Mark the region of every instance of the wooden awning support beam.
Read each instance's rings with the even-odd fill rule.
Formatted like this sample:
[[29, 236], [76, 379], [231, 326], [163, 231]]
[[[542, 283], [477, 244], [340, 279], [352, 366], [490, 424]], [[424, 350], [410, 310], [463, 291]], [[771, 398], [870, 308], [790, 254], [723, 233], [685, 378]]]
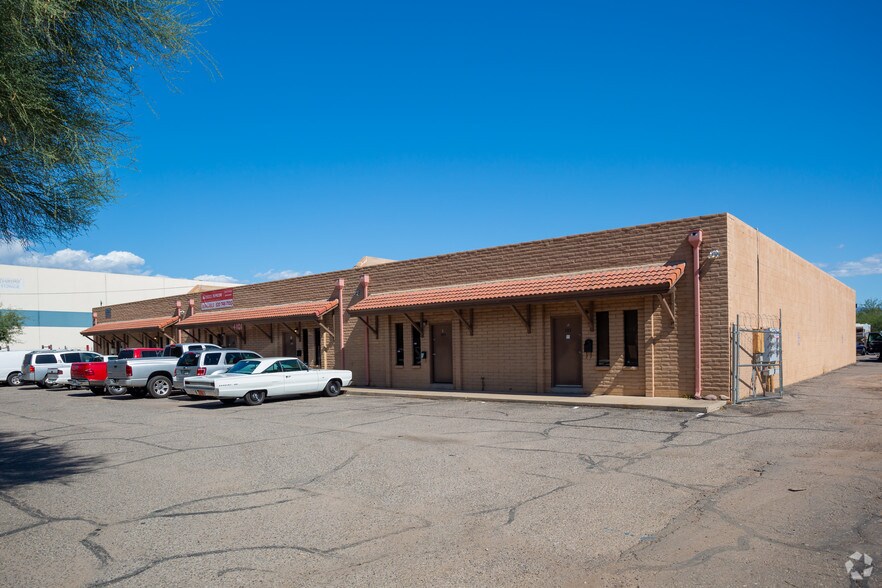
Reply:
[[415, 321], [406, 313], [404, 313], [405, 318], [410, 322], [414, 329], [415, 329], [419, 332], [421, 339], [424, 335], [422, 324], [422, 313], [421, 318], [419, 324]]
[[264, 334], [271, 341], [269, 342], [273, 342], [273, 330], [271, 324], [268, 332], [259, 325], [254, 323], [254, 327]]
[[379, 334], [378, 325], [379, 321], [378, 316], [375, 316], [375, 325], [371, 325], [368, 319], [359, 315], [358, 318], [370, 331], [374, 333], [376, 339], [379, 339]]
[[199, 339], [194, 333], [183, 328], [180, 328], [180, 330], [190, 336], [194, 341], [198, 341]]
[[326, 333], [333, 339], [336, 339], [335, 333], [321, 322], [317, 323], [321, 329]]
[[463, 325], [467, 327], [470, 335], [473, 335], [474, 319], [474, 308], [469, 309], [469, 321], [463, 315], [463, 311], [457, 309], [453, 309], [453, 311]]
[[574, 300], [575, 303], [580, 312], [580, 314], [584, 316], [587, 321], [589, 327], [589, 331], [595, 331], [594, 318], [594, 301], [589, 301], [587, 310], [578, 300]]
[[532, 308], [531, 304], [526, 304], [526, 315], [522, 314], [513, 303], [510, 307], [526, 326], [527, 332], [529, 335], [531, 332]]
[[291, 327], [286, 323], [283, 322], [279, 324], [283, 325], [282, 326], [293, 334], [299, 339], [300, 339], [301, 335], [299, 330]]
[[82, 335], [86, 338], [91, 341], [92, 341], [93, 344], [97, 345], [97, 344], [96, 340], [91, 337], [87, 335]]
[[675, 326], [677, 322], [675, 315], [664, 296], [660, 295], [656, 295], [660, 303], [663, 308], [667, 313]]

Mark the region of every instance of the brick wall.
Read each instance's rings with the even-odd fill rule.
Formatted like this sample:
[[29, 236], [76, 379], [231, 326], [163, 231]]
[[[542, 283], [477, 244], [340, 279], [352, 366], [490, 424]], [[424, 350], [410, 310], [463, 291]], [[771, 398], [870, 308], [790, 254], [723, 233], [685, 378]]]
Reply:
[[[482, 281], [685, 261], [688, 269], [676, 288], [676, 325], [662, 312], [655, 297], [643, 297], [627, 302], [640, 311], [641, 337], [641, 366], [635, 370], [620, 370], [612, 366], [608, 373], [601, 374], [586, 357], [583, 373], [587, 383], [602, 382], [601, 389], [626, 393], [651, 393], [653, 381], [656, 395], [690, 394], [693, 384], [694, 353], [692, 347], [692, 250], [686, 239], [690, 229], [701, 228], [704, 232], [704, 251], [720, 249], [724, 256], [704, 269], [702, 331], [704, 339], [705, 391], [719, 393], [728, 389], [727, 223], [729, 216], [720, 214], [457, 253], [301, 277], [235, 288], [233, 295], [235, 309], [335, 297], [335, 280], [345, 278], [344, 307], [361, 298], [357, 290], [362, 273], [371, 275], [370, 292], [375, 293]], [[550, 337], [550, 319], [559, 310], [553, 305], [540, 305], [534, 311], [534, 333], [528, 336], [522, 323], [509, 308], [476, 308], [474, 336], [465, 332], [452, 312], [425, 313], [428, 321], [451, 321], [454, 332], [454, 384], [459, 388], [480, 389], [480, 370], [485, 378], [485, 389], [532, 391], [549, 389], [551, 378], [545, 341]], [[406, 356], [405, 369], [391, 369], [386, 359], [379, 359], [394, 342], [391, 324], [400, 318], [381, 317], [379, 340], [371, 333], [371, 383], [388, 382], [395, 387], [427, 387], [431, 379], [426, 367], [412, 368]], [[332, 342], [332, 352], [342, 340], [345, 344], [345, 368], [353, 370], [357, 384], [366, 381], [364, 354], [366, 326], [346, 313], [343, 337]], [[178, 299], [187, 310], [189, 295], [112, 306], [112, 321], [170, 314]], [[654, 370], [647, 370], [646, 352], [655, 352]], [[405, 320], [405, 342], [410, 342], [409, 323]], [[518, 366], [533, 365], [532, 371], [518, 372]], [[336, 355], [329, 366], [344, 367]], [[327, 321], [335, 333], [339, 320]], [[565, 312], [578, 312], [570, 302]], [[99, 318], [104, 321], [103, 308], [97, 308]], [[611, 324], [611, 336], [621, 330]], [[611, 309], [621, 302], [610, 300]], [[200, 295], [195, 295], [197, 313]], [[617, 344], [611, 341], [611, 356]]]

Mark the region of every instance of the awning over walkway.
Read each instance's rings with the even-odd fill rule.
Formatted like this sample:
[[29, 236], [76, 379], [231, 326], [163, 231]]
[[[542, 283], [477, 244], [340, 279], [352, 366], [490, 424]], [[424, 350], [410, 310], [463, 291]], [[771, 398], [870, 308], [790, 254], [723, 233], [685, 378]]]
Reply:
[[177, 316], [160, 317], [123, 321], [116, 321], [100, 323], [81, 331], [81, 335], [97, 335], [137, 331], [160, 331], [175, 324], [179, 320]]
[[578, 273], [466, 284], [426, 289], [394, 292], [371, 295], [349, 308], [350, 314], [361, 315], [439, 307], [538, 301], [636, 293], [665, 293], [673, 287], [685, 271], [685, 263], [615, 269]]
[[194, 327], [240, 323], [263, 323], [278, 322], [288, 320], [319, 320], [326, 314], [338, 306], [338, 299], [330, 300], [302, 302], [289, 304], [196, 313], [184, 319], [179, 323], [179, 327]]

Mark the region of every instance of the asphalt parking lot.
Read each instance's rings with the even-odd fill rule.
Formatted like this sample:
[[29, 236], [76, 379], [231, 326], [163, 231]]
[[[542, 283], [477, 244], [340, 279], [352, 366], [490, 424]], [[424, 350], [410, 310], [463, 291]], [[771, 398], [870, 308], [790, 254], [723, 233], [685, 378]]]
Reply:
[[269, 584], [302, 586], [475, 585], [849, 585], [843, 563], [856, 549], [882, 559], [880, 427], [882, 423], [882, 363], [860, 360], [856, 365], [788, 389], [784, 400], [758, 402], [699, 417], [689, 413], [343, 396], [336, 398], [311, 397], [250, 407], [176, 397], [164, 400], [100, 397], [80, 391], [0, 387], [0, 583], [5, 586], [65, 585], [188, 586]]

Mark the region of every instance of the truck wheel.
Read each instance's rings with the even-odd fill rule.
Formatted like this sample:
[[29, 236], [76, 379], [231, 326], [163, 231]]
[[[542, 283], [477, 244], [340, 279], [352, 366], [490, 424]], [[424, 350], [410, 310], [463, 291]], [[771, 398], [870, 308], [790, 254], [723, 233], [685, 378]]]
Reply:
[[8, 385], [13, 386], [17, 386], [21, 385], [22, 381], [22, 376], [21, 372], [14, 372], [9, 374], [6, 381]]
[[335, 397], [339, 395], [342, 391], [341, 383], [338, 379], [329, 381], [324, 390], [324, 394], [329, 397]]
[[172, 381], [167, 377], [160, 374], [149, 379], [147, 385], [147, 389], [150, 395], [154, 398], [165, 398], [170, 395], [172, 388]]
[[102, 387], [94, 387], [90, 386], [89, 388], [92, 393], [96, 395], [104, 395], [106, 390]]
[[147, 394], [147, 390], [144, 388], [128, 388], [128, 393], [132, 396], [136, 398], [144, 398]]
[[264, 402], [266, 395], [266, 391], [260, 390], [250, 391], [244, 396], [245, 403], [250, 406], [256, 406], [260, 405]]
[[117, 395], [126, 393], [126, 388], [122, 386], [105, 386], [105, 393], [109, 395]]

